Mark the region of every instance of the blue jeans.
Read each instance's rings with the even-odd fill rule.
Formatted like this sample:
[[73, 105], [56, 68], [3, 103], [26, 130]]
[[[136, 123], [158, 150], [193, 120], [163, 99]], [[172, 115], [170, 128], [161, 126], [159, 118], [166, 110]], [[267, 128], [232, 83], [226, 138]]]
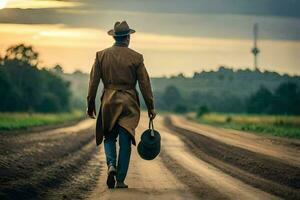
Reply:
[[[106, 156], [107, 166], [111, 166], [112, 165], [116, 167], [117, 167], [117, 172], [116, 179], [118, 182], [122, 182], [125, 180], [127, 173], [129, 165], [131, 152], [131, 137], [132, 137], [128, 131], [122, 127], [117, 124], [116, 124], [113, 129], [111, 133], [107, 134], [107, 136], [105, 136], [104, 143], [105, 152]], [[117, 157], [116, 150], [116, 144], [117, 138], [119, 135], [119, 146], [118, 165], [116, 162]]]

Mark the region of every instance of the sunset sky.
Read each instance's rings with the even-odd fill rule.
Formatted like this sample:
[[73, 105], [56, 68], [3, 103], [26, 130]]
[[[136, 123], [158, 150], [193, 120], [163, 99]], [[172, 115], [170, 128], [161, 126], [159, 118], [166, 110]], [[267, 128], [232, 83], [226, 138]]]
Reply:
[[43, 65], [51, 67], [57, 63], [62, 65], [67, 73], [78, 69], [85, 72], [89, 72], [96, 52], [112, 45], [113, 39], [107, 35], [107, 31], [112, 28], [115, 21], [126, 20], [137, 33], [133, 34], [130, 47], [144, 54], [145, 63], [151, 76], [173, 75], [182, 72], [188, 76], [197, 71], [216, 69], [221, 65], [229, 66], [235, 69], [242, 68], [253, 68], [253, 57], [250, 52], [253, 45], [252, 30], [254, 22], [259, 24], [259, 40], [258, 44], [261, 51], [259, 58], [259, 65], [260, 69], [300, 75], [300, 1], [296, 0], [178, 0], [92, 0], [68, 0], [64, 1], [42, 0], [0, 0], [0, 51], [2, 56], [7, 47], [14, 44], [23, 43], [34, 46], [36, 50], [40, 52]]

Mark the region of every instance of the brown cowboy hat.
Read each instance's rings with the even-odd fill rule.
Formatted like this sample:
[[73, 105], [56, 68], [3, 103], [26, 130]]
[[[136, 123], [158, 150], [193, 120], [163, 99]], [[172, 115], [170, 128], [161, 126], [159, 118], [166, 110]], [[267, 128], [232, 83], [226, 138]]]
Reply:
[[126, 21], [119, 22], [119, 21], [115, 23], [114, 28], [114, 29], [109, 30], [108, 33], [109, 35], [114, 36], [125, 36], [130, 34], [135, 33], [135, 30], [129, 28], [129, 27]]

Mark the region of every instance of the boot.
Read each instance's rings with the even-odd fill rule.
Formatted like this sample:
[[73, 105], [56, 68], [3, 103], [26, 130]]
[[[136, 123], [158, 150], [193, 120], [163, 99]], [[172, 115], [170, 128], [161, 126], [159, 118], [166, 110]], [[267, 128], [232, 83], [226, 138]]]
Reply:
[[128, 188], [128, 184], [127, 186], [124, 182], [117, 182], [116, 187], [117, 188]]
[[116, 169], [112, 164], [111, 166], [109, 166], [108, 170], [107, 183], [106, 181], [108, 188], [109, 188], [111, 189], [115, 187], [115, 181]]

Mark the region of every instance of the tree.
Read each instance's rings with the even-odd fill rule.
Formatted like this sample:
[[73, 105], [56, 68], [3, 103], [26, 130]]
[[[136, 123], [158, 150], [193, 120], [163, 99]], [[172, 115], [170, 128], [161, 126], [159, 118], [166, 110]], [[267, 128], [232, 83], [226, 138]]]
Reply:
[[0, 62], [0, 97], [1, 95], [0, 108], [1, 111], [28, 111], [51, 112], [68, 111], [70, 108], [70, 97], [71, 95], [69, 82], [65, 81], [59, 76], [45, 69], [45, 68], [41, 70], [37, 68], [38, 58], [38, 53], [33, 51], [32, 46], [18, 45], [7, 49], [6, 54], [2, 62]]
[[76, 70], [72, 73], [75, 75], [82, 75], [84, 73], [80, 70]]
[[16, 94], [18, 93], [22, 98], [18, 100], [18, 101], [21, 106], [17, 109], [21, 111], [24, 110], [33, 110], [37, 106], [41, 99], [41, 94], [43, 90], [43, 83], [40, 79], [38, 72], [37, 66], [38, 62], [38, 53], [34, 50], [32, 46], [27, 46], [23, 44], [12, 46], [7, 49], [4, 58], [2, 62], [4, 69], [16, 90]]
[[250, 113], [268, 113], [272, 112], [271, 110], [272, 104], [271, 106], [273, 99], [273, 95], [268, 89], [263, 86], [261, 86], [259, 90], [250, 96], [250, 97], [247, 101], [247, 111]]
[[201, 107], [200, 105], [197, 111], [197, 117], [201, 117], [205, 114], [209, 113], [210, 112], [208, 107], [206, 105], [202, 105]]
[[61, 105], [57, 96], [52, 93], [45, 93], [43, 96], [43, 98], [39, 106], [39, 107], [38, 111], [43, 112], [58, 112], [62, 110]]
[[12, 84], [16, 89], [17, 93], [23, 98], [19, 99], [19, 104], [23, 106], [21, 106], [19, 111], [34, 110], [38, 105], [41, 100], [42, 94], [44, 91], [44, 83], [39, 73], [39, 70], [35, 66], [31, 66], [29, 63], [14, 59], [12, 60], [4, 59], [4, 69], [7, 73], [8, 77]]
[[22, 107], [21, 101], [22, 102], [21, 96], [19, 90], [12, 84], [10, 79], [9, 79], [8, 75], [3, 66], [0, 66], [0, 94], [1, 98], [0, 105], [0, 111], [16, 111], [21, 109]]
[[168, 86], [165, 90], [164, 94], [163, 95], [163, 99], [166, 106], [167, 109], [168, 107], [168, 110], [173, 110], [175, 106], [183, 103], [183, 99], [178, 89], [174, 86]]
[[177, 78], [186, 78], [184, 74], [183, 73], [179, 73], [177, 76]]
[[0, 53], [0, 67], [3, 66], [3, 59], [4, 59], [1, 55]]
[[274, 94], [272, 94], [269, 90], [262, 86], [255, 94], [251, 95], [247, 102], [247, 108], [248, 112], [253, 113], [259, 113], [282, 114], [300, 114], [300, 107], [299, 109], [300, 101], [300, 92], [298, 86], [294, 83], [290, 82], [286, 82], [279, 85]]
[[10, 47], [6, 50], [6, 54], [4, 58], [6, 60], [16, 60], [27, 63], [33, 66], [35, 66], [39, 63], [38, 58], [39, 54], [35, 51], [34, 50], [32, 46], [27, 46], [23, 44], [18, 44], [20, 45], [17, 45]]
[[[59, 105], [57, 107], [61, 108], [60, 109], [60, 111], [68, 111], [70, 108], [70, 99], [71, 95], [70, 88], [70, 82], [68, 82], [64, 80], [59, 76], [44, 69], [42, 70], [41, 71], [41, 76], [42, 76], [45, 83], [45, 91], [47, 91], [47, 99], [49, 99], [49, 93], [55, 96], [55, 102], [56, 101], [58, 101], [54, 103]], [[54, 99], [53, 97], [51, 97], [51, 101], [54, 101], [53, 99]]]
[[300, 114], [299, 112], [299, 108], [298, 108], [300, 104], [299, 90], [298, 86], [295, 83], [291, 82], [286, 82], [281, 84], [280, 84], [276, 90], [275, 91], [273, 104], [272, 108], [272, 112], [278, 114]]
[[62, 67], [58, 64], [57, 65], [56, 64], [54, 68], [53, 66], [53, 69], [54, 73], [61, 74], [64, 72]]

